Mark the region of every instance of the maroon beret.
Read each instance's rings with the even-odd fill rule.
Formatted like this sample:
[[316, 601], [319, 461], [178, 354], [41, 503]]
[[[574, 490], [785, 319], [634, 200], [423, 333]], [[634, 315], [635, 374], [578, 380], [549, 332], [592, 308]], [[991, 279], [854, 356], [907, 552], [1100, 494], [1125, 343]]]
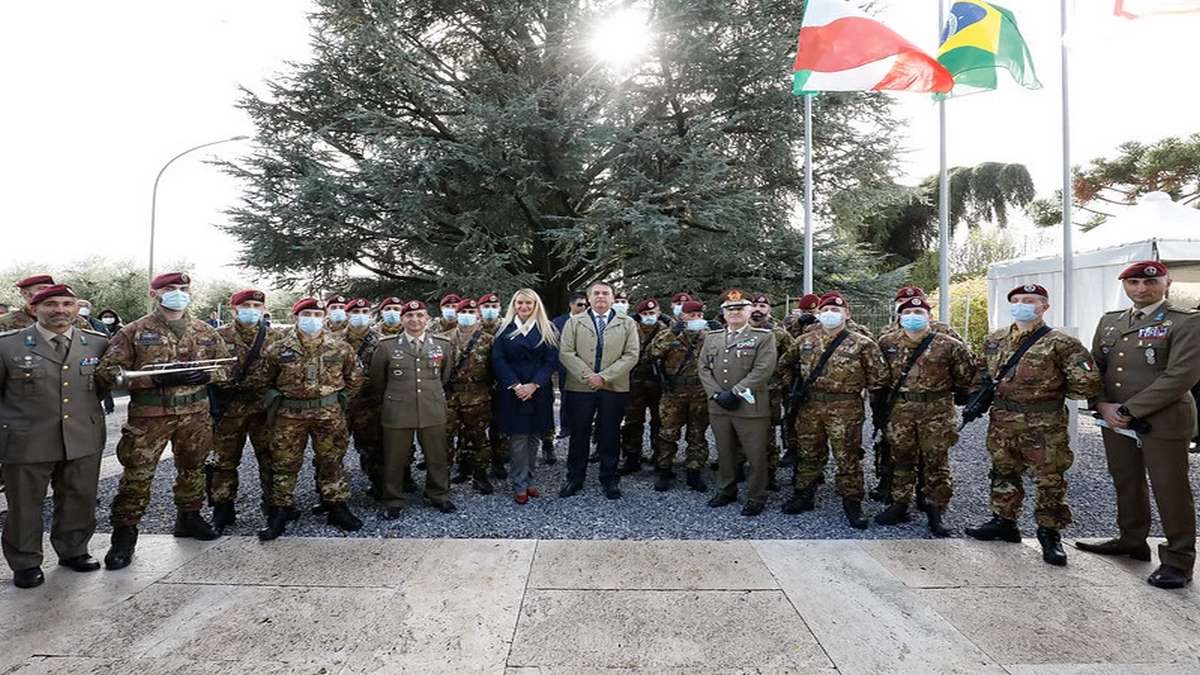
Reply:
[[306, 297], [298, 300], [292, 305], [292, 315], [294, 316], [305, 310], [324, 310], [322, 304], [318, 299], [311, 297]]
[[23, 289], [32, 286], [44, 284], [55, 284], [55, 283], [51, 275], [34, 275], [16, 282], [16, 288]]
[[687, 313], [704, 312], [704, 305], [698, 301], [692, 300], [688, 300], [682, 303], [681, 313]]
[[831, 305], [840, 307], [847, 308], [848, 304], [838, 291], [830, 291], [821, 296], [818, 305], [818, 309]]
[[685, 292], [676, 292], [672, 297], [672, 304], [681, 304], [692, 299], [691, 295]]
[[919, 297], [923, 298], [927, 296], [922, 288], [915, 286], [906, 286], [897, 290], [893, 301], [899, 301], [915, 297]]
[[1129, 278], [1160, 278], [1168, 276], [1168, 270], [1166, 265], [1160, 261], [1147, 260], [1134, 263], [1129, 266], [1122, 271], [1118, 278], [1122, 280]]
[[622, 300], [628, 302], [628, 295], [624, 292], [616, 292], [614, 295], [614, 301]]
[[926, 299], [920, 296], [915, 296], [905, 300], [898, 305], [897, 311], [898, 315], [902, 310], [917, 307], [923, 308], [928, 311], [932, 311]]
[[813, 293], [809, 293], [800, 297], [798, 301], [798, 308], [802, 310], [816, 310], [820, 304], [821, 296]]
[[413, 311], [426, 310], [427, 308], [426, 304], [419, 300], [410, 300], [404, 304], [401, 310], [401, 316]]
[[635, 309], [636, 313], [641, 313], [646, 311], [660, 309], [659, 302], [653, 298], [648, 298], [639, 302]]
[[405, 303], [402, 299], [396, 296], [383, 297], [379, 302], [379, 307], [381, 310], [385, 307], [390, 306], [401, 306]]
[[353, 298], [346, 302], [346, 309], [371, 309], [371, 301], [364, 298]]
[[462, 297], [455, 293], [449, 293], [440, 300], [439, 307], [444, 307], [448, 305], [456, 305], [462, 301]]
[[478, 301], [473, 298], [466, 298], [457, 303], [455, 307], [456, 312], [462, 312], [465, 310], [478, 308]]
[[1007, 293], [1007, 300], [1011, 301], [1014, 295], [1023, 294], [1030, 294], [1042, 296], [1048, 300], [1049, 296], [1048, 292], [1043, 286], [1036, 284], [1026, 284], [1015, 287]]
[[39, 291], [33, 296], [29, 302], [30, 305], [35, 305], [49, 298], [62, 296], [65, 297], [78, 297], [72, 289], [68, 285], [62, 284], [55, 284], [47, 287]]
[[770, 305], [771, 303], [769, 297], [764, 293], [757, 293], [752, 296], [751, 299], [752, 304], [765, 304]]
[[237, 292], [232, 295], [230, 299], [230, 305], [236, 306], [248, 301], [252, 301], [265, 302], [265, 295], [262, 291], [254, 289], [246, 289]]
[[344, 295], [339, 293], [334, 293], [327, 296], [325, 302], [326, 306], [335, 304], [344, 305], [348, 302], [348, 298]]
[[190, 284], [190, 277], [185, 273], [173, 272], [157, 275], [153, 280], [151, 284], [151, 289], [160, 289], [169, 285], [186, 285]]
[[494, 292], [490, 292], [485, 294], [478, 299], [479, 304], [482, 305], [488, 303], [495, 303], [499, 304], [500, 300], [499, 296]]

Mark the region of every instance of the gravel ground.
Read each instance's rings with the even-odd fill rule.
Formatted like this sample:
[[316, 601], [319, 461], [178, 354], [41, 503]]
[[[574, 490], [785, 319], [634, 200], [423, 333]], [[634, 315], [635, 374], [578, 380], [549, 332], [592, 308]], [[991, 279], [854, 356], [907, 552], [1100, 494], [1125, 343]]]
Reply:
[[[366, 494], [367, 481], [359, 471], [353, 448], [345, 460], [352, 479], [352, 510], [366, 522], [362, 531], [346, 535], [306, 511], [317, 502], [311, 463], [307, 462], [299, 480], [297, 499], [306, 515], [289, 526], [289, 536], [312, 536], [597, 539], [849, 539], [918, 538], [927, 536], [923, 515], [907, 525], [856, 530], [847, 526], [832, 484], [832, 466], [828, 467], [827, 482], [818, 492], [818, 510], [805, 514], [788, 516], [778, 511], [791, 488], [771, 494], [766, 513], [757, 518], [742, 518], [739, 506], [711, 509], [704, 502], [714, 494], [715, 472], [704, 472], [710, 491], [701, 495], [682, 486], [682, 471], [675, 490], [665, 493], [653, 492], [654, 473], [649, 470], [622, 479], [623, 500], [609, 501], [601, 494], [596, 476], [597, 466], [591, 464], [584, 493], [568, 499], [558, 499], [557, 492], [565, 480], [566, 439], [557, 442], [558, 464], [537, 467], [535, 481], [544, 494], [523, 507], [513, 501], [506, 481], [494, 481], [498, 490], [491, 496], [478, 495], [466, 484], [452, 486], [452, 498], [460, 510], [445, 516], [424, 503], [417, 494], [399, 521], [386, 521], [379, 517], [381, 510]], [[1115, 498], [1105, 464], [1100, 432], [1085, 418], [1074, 449], [1076, 461], [1067, 478], [1076, 523], [1065, 533], [1073, 537], [1107, 536], [1115, 532]], [[968, 426], [951, 452], [955, 496], [947, 515], [948, 524], [959, 532], [990, 517], [988, 502], [988, 462], [984, 448], [985, 419]], [[254, 454], [247, 448], [241, 471], [241, 492], [238, 499], [239, 523], [227, 533], [251, 536], [264, 522], [258, 510], [259, 494]], [[156, 475], [152, 502], [140, 528], [146, 533], [170, 533], [175, 514], [171, 496], [173, 464], [166, 460]], [[100, 482], [100, 530], [108, 531], [107, 511], [119, 479], [113, 477]], [[1027, 510], [1020, 524], [1031, 537], [1035, 528], [1029, 511], [1033, 503], [1033, 484], [1027, 477]], [[1190, 455], [1192, 487], [1200, 495], [1200, 455]], [[872, 515], [882, 507], [869, 502], [867, 512]], [[781, 481], [790, 480], [790, 470], [780, 469]], [[123, 421], [124, 412], [118, 408], [114, 425]], [[111, 433], [109, 454], [119, 436]]]

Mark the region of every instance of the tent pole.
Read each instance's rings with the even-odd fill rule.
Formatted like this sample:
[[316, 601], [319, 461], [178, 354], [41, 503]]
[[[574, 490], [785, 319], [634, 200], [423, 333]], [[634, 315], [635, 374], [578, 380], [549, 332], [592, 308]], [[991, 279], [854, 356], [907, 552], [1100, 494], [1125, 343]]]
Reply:
[[[949, 257], [949, 187], [947, 163], [947, 122], [946, 103], [944, 99], [938, 102], [939, 110], [939, 203], [938, 207], [939, 227], [939, 318], [946, 322], [950, 322], [950, 280]], [[945, 0], [939, 0], [938, 15], [938, 34], [940, 39], [943, 18], [945, 14]]]
[[812, 94], [805, 94], [804, 99], [804, 250], [804, 275], [803, 286], [805, 295], [813, 292], [813, 227], [812, 223], [813, 179], [812, 109]]
[[1062, 131], [1063, 135], [1062, 154], [1062, 228], [1063, 260], [1063, 281], [1062, 326], [1074, 326], [1073, 303], [1073, 251], [1072, 234], [1073, 184], [1071, 168], [1070, 138], [1069, 75], [1068, 76], [1069, 54], [1066, 40], [1068, 27], [1068, 7], [1067, 0], [1060, 0], [1062, 92]]

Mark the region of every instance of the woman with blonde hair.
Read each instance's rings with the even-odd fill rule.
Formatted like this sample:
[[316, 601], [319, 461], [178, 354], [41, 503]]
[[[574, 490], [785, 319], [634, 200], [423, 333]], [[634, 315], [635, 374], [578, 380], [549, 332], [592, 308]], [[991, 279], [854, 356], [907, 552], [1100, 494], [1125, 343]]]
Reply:
[[510, 447], [511, 461], [510, 472], [516, 503], [525, 505], [529, 498], [540, 496], [540, 492], [532, 483], [532, 473], [542, 436], [553, 429], [553, 392], [549, 385], [551, 377], [558, 367], [558, 333], [547, 315], [540, 297], [533, 289], [522, 289], [513, 294], [505, 315], [496, 331], [492, 349], [492, 362], [497, 382], [496, 421], [497, 432], [507, 436]]

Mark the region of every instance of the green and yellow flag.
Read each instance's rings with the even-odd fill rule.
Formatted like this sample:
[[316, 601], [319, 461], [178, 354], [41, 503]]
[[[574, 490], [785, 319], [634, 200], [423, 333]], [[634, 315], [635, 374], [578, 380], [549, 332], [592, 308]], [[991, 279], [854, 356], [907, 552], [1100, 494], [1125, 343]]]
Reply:
[[1029, 89], [1038, 89], [1042, 86], [1036, 75], [1030, 52], [1012, 12], [984, 0], [957, 0], [952, 5], [941, 38], [938, 60], [953, 76], [956, 84], [950, 96], [997, 89], [997, 69], [1007, 69], [1017, 83]]

